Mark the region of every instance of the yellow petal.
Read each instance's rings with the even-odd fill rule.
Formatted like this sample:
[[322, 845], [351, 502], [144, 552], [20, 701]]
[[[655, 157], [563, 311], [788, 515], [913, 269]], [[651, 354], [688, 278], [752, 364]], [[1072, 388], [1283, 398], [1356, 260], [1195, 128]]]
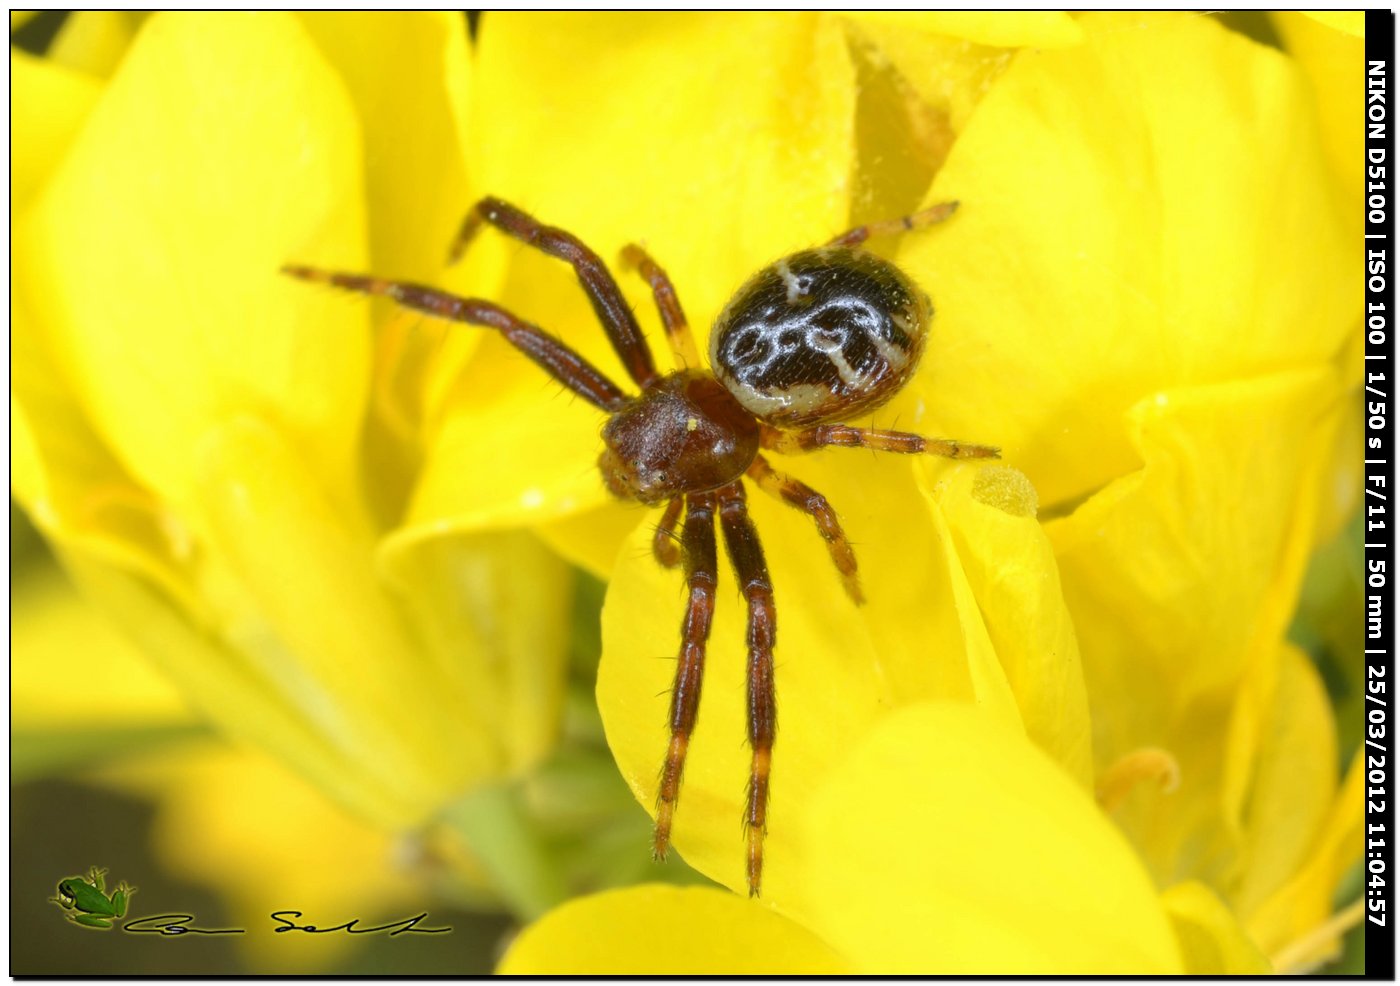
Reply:
[[[528, 16], [493, 12], [482, 19], [473, 132], [486, 135], [475, 172], [483, 189], [519, 204], [542, 220], [578, 235], [612, 266], [625, 243], [642, 241], [671, 275], [702, 347], [710, 320], [741, 281], [773, 257], [832, 235], [846, 222], [852, 156], [853, 74], [841, 29], [832, 19], [814, 15], [671, 14], [629, 17], [576, 13]], [[601, 413], [577, 399], [563, 397], [539, 370], [496, 338], [487, 338], [451, 395], [411, 510], [412, 522], [452, 517], [473, 523], [532, 523], [599, 506], [607, 499], [595, 469]], [[620, 383], [630, 386], [569, 266], [485, 229], [463, 262], [470, 266], [510, 258], [509, 280], [492, 299], [561, 337]], [[636, 273], [620, 278], [663, 370], [671, 364], [648, 291]], [[607, 57], [579, 58], [580, 51], [607, 51]]]
[[209, 566], [202, 587], [223, 635], [238, 644], [251, 671], [278, 700], [295, 708], [349, 761], [356, 764], [357, 782], [381, 796], [373, 817], [392, 825], [418, 821], [472, 781], [490, 773], [497, 762], [485, 724], [461, 713], [460, 691], [446, 669], [418, 646], [396, 606], [373, 578], [373, 541], [369, 531], [339, 511], [285, 437], [253, 418], [243, 418], [208, 433], [195, 460], [199, 513], [209, 519], [211, 554], [228, 568]]
[[66, 151], [100, 95], [101, 85], [84, 75], [13, 49], [10, 54], [11, 78], [12, 135], [11, 184], [12, 207], [17, 212], [24, 208]]
[[[463, 700], [463, 717], [486, 731], [477, 742], [481, 749], [494, 751], [498, 761], [485, 772], [501, 775], [530, 767], [551, 750], [558, 731], [566, 674], [570, 607], [574, 581], [565, 564], [530, 535], [519, 531], [470, 533], [448, 528], [428, 534], [395, 537], [381, 544], [377, 562], [412, 621], [418, 640], [452, 677]], [[470, 760], [473, 756], [459, 747], [448, 754]]]
[[[1364, 11], [1339, 12], [1279, 12], [1271, 15], [1281, 34], [1287, 50], [1299, 61], [1310, 82], [1326, 151], [1341, 202], [1348, 207], [1362, 200], [1365, 166], [1363, 147], [1365, 130], [1355, 118], [1354, 105], [1365, 86]], [[1355, 234], [1359, 234], [1363, 214], [1356, 208], [1347, 208], [1346, 214]]]
[[145, 14], [131, 11], [78, 11], [68, 15], [46, 54], [47, 60], [104, 80], [111, 76], [126, 53]]
[[290, 16], [173, 14], [151, 18], [17, 237], [17, 251], [24, 253], [27, 297], [43, 303], [39, 316], [54, 353], [107, 440], [138, 479], [185, 505], [190, 500], [192, 449], [212, 421], [250, 410], [282, 423], [320, 473], [349, 489], [349, 460], [366, 380], [366, 340], [332, 307], [346, 302], [277, 275], [281, 263], [309, 253], [353, 267], [362, 264], [362, 205], [355, 126], [338, 83]]
[[253, 672], [241, 654], [191, 623], [189, 609], [169, 596], [162, 585], [92, 541], [65, 542], [59, 556], [85, 596], [95, 601], [164, 673], [179, 686], [190, 705], [204, 718], [231, 734], [247, 736], [281, 756], [303, 774], [317, 778], [330, 796], [373, 817], [384, 794], [366, 791], [359, 768], [342, 757], [297, 709], [279, 700]]
[[192, 718], [178, 693], [116, 629], [76, 594], [72, 586], [57, 567], [47, 562], [27, 569], [12, 591], [11, 682], [11, 725], [13, 730], [113, 727], [125, 724], [186, 723]]
[[1310, 845], [1308, 858], [1293, 877], [1244, 918], [1252, 936], [1274, 959], [1274, 964], [1282, 971], [1310, 969], [1338, 953], [1342, 928], [1325, 916], [1341, 875], [1360, 860], [1364, 845], [1364, 795], [1367, 747], [1361, 746], [1353, 757], [1349, 770], [1341, 783], [1322, 827]]
[[998, 444], [1055, 510], [1135, 467], [1121, 413], [1141, 398], [1162, 389], [1329, 360], [1354, 328], [1360, 302], [1354, 286], [1356, 246], [1343, 240], [1344, 228], [1327, 188], [1303, 81], [1287, 59], [1203, 18], [1182, 14], [1105, 14], [1080, 19], [1091, 41], [1083, 47], [1021, 53], [978, 105], [927, 200], [959, 199], [959, 213], [943, 226], [902, 240], [901, 260], [931, 294], [938, 313], [924, 367], [895, 407], [923, 429]]
[[[189, 525], [172, 513], [161, 500], [140, 486], [107, 448], [49, 353], [26, 293], [17, 285], [12, 294], [11, 396], [12, 494], [47, 537], [84, 554], [93, 554], [156, 585], [170, 599], [194, 610], [193, 588], [186, 569], [191, 559], [193, 537]], [[24, 257], [15, 258], [16, 270], [24, 269]]]
[[465, 114], [469, 108], [471, 55], [467, 40], [465, 19], [458, 12], [358, 12], [305, 12], [299, 17], [313, 41], [338, 73], [355, 108], [361, 129], [370, 249], [368, 268], [385, 276], [422, 280], [439, 276], [446, 265], [448, 248], [469, 202], [465, 154]]
[[1209, 888], [1198, 882], [1191, 881], [1173, 886], [1162, 894], [1162, 901], [1170, 916], [1185, 963], [1185, 974], [1200, 976], [1241, 975], [1266, 975], [1273, 971], [1268, 961], [1245, 933], [1230, 910]]
[[963, 11], [885, 12], [848, 12], [843, 18], [857, 71], [856, 131], [858, 166], [851, 224], [887, 219], [915, 210], [979, 101], [1012, 59], [1007, 48], [1025, 45], [1056, 47], [1083, 42], [1083, 33], [1070, 16], [1061, 12], [1032, 12], [989, 14]]
[[907, 708], [889, 716], [858, 744], [815, 793], [806, 813], [806, 883], [798, 916], [865, 974], [1170, 974], [1182, 970], [1176, 942], [1150, 879], [1124, 840], [1075, 781], [1029, 743], [966, 706], [940, 703]]
[[42, 558], [26, 564], [12, 586], [11, 679], [11, 772], [16, 781], [59, 773], [126, 756], [145, 749], [205, 735], [205, 731], [176, 690], [129, 641], [81, 597], [53, 562]]
[[[469, 110], [472, 57], [461, 13], [388, 13], [384, 10], [301, 14], [301, 23], [343, 80], [361, 125], [370, 256], [367, 267], [378, 275], [433, 284], [470, 295], [492, 290], [495, 282], [464, 282], [461, 269], [446, 274], [448, 249], [470, 201], [481, 190], [470, 188], [466, 171], [466, 114]], [[451, 330], [379, 299], [370, 305], [378, 313], [374, 405], [363, 436], [368, 467], [379, 479], [370, 492], [384, 518], [399, 518], [409, 490], [408, 479], [418, 470], [424, 405], [442, 384], [440, 378], [454, 374], [485, 333], [458, 326]], [[321, 262], [317, 255], [303, 261]]]
[[[24, 288], [29, 258], [22, 253], [14, 258], [15, 281], [11, 296], [11, 478], [13, 494], [47, 536], [101, 542], [104, 553], [119, 555], [176, 594], [183, 592], [173, 568], [181, 547], [189, 537], [149, 493], [141, 489], [105, 446], [54, 359], [42, 330], [43, 298], [32, 299]], [[11, 189], [16, 212], [22, 212], [60, 162], [101, 95], [101, 86], [85, 76], [46, 61], [11, 51], [15, 142]]]
[[1366, 16], [1363, 10], [1351, 11], [1310, 11], [1302, 12], [1304, 16], [1337, 31], [1359, 38], [1364, 38]]
[[523, 930], [497, 968], [497, 974], [516, 976], [622, 975], [739, 976], [786, 975], [811, 976], [850, 974], [846, 963], [814, 934], [757, 902], [714, 889], [644, 885], [575, 899]]
[[1262, 730], [1241, 716], [1262, 716], [1266, 702], [1235, 708], [1234, 693], [1247, 678], [1271, 674], [1294, 605], [1310, 546], [1321, 470], [1317, 459], [1296, 455], [1299, 448], [1325, 447], [1334, 415], [1318, 413], [1336, 400], [1336, 378], [1321, 370], [1163, 393], [1134, 407], [1126, 424], [1146, 465], [1102, 490], [1069, 517], [1047, 525], [1082, 651], [1094, 726], [1094, 748], [1102, 765], [1143, 747], [1164, 748], [1180, 766], [1182, 788], [1170, 797], [1145, 787], [1116, 814], [1161, 882], [1168, 884], [1191, 874], [1221, 889], [1230, 875], [1237, 847], [1239, 800]]
[[847, 15], [863, 21], [888, 25], [905, 31], [914, 30], [933, 35], [942, 35], [988, 46], [1009, 47], [1059, 48], [1083, 43], [1084, 32], [1069, 14], [1061, 11], [1039, 11], [1001, 12], [963, 10], [959, 11], [925, 11], [916, 13], [874, 12], [858, 12]]
[[[444, 277], [448, 247], [475, 190], [469, 186], [465, 161], [472, 57], [463, 16], [455, 12], [343, 12], [303, 12], [300, 21], [343, 82], [360, 121], [369, 241], [368, 270], [382, 276], [433, 284], [475, 295], [494, 288], [494, 282], [465, 283], [458, 273]], [[377, 299], [369, 305], [377, 317], [372, 414], [367, 418], [363, 443], [367, 474], [376, 477], [368, 492], [373, 505], [386, 520], [401, 517], [421, 455], [424, 404], [446, 376], [454, 375], [484, 334], [461, 326], [451, 329]], [[333, 255], [300, 257], [304, 262], [333, 264]]]
[[[1243, 815], [1243, 872], [1232, 901], [1237, 911], [1247, 916], [1302, 867], [1332, 804], [1337, 786], [1337, 747], [1332, 707], [1321, 679], [1307, 655], [1287, 644], [1278, 670], [1277, 685], [1267, 699], [1269, 706], [1262, 717], [1256, 764], [1252, 769], [1251, 788]], [[1318, 922], [1330, 912], [1331, 894], [1312, 900], [1310, 910]], [[1245, 689], [1240, 700], [1255, 698]]]
[[[771, 800], [763, 887], [765, 899], [781, 905], [795, 891], [804, 862], [795, 841], [795, 825], [805, 797], [876, 719], [898, 706], [937, 697], [983, 703], [1011, 732], [1021, 732], [1015, 701], [979, 613], [979, 604], [944, 521], [917, 488], [908, 462], [893, 456], [874, 458], [845, 449], [775, 463], [827, 495], [857, 553], [867, 604], [857, 608], [848, 598], [812, 519], [754, 489], [748, 507], [760, 533], [774, 586], [777, 630], [775, 653], [779, 727], [773, 755]], [[598, 698], [610, 748], [642, 805], [652, 807], [667, 741], [667, 713], [685, 600], [682, 572], [661, 569], [651, 556], [651, 527], [642, 524], [622, 549], [605, 604]], [[734, 590], [721, 546], [719, 583], [697, 728], [692, 736], [672, 838], [688, 864], [737, 891], [745, 887], [742, 842], [737, 831], [749, 769], [745, 697], [745, 607]]]
[[1029, 737], [1086, 787], [1091, 786], [1093, 774], [1089, 710], [1077, 640], [1061, 591], [1057, 565], [1049, 542], [1037, 521], [1035, 493], [1028, 480], [1011, 466], [990, 465], [977, 469], [947, 470], [947, 480], [931, 491], [950, 527], [953, 544], [976, 598], [976, 605]]
[[[1326, 445], [1327, 421], [1317, 411], [1336, 401], [1336, 380], [1330, 373], [1318, 371], [1160, 393], [1131, 409], [1125, 425], [1144, 462], [1143, 468], [1106, 487], [1069, 516], [1049, 524], [1071, 612], [1080, 616], [1076, 627], [1084, 653], [1096, 655], [1089, 681], [1098, 734], [1105, 738], [1102, 756], [1149, 744], [1160, 725], [1148, 717], [1168, 710], [1131, 709], [1131, 695], [1150, 692], [1149, 679], [1183, 696], [1232, 685], [1251, 661], [1273, 653], [1288, 621], [1311, 543], [1312, 506], [1317, 500], [1317, 463], [1290, 450]], [[1106, 691], [1113, 679], [1130, 692]]]
[[657, 519], [655, 514], [636, 503], [607, 502], [593, 510], [567, 515], [540, 525], [536, 531], [547, 543], [566, 559], [603, 580], [610, 578], [616, 561], [618, 548], [639, 525], [653, 527]]

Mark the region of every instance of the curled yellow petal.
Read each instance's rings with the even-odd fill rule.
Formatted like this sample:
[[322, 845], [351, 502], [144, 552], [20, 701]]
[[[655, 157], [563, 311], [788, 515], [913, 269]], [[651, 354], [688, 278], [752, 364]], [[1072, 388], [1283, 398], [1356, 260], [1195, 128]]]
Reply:
[[990, 464], [986, 466], [948, 470], [944, 481], [933, 488], [932, 495], [947, 523], [955, 553], [975, 595], [976, 615], [966, 614], [963, 621], [984, 623], [1010, 698], [1028, 735], [1087, 788], [1092, 776], [1090, 717], [1079, 648], [1069, 610], [1065, 606], [1052, 546], [1036, 519], [1036, 492], [1022, 473], [1009, 466]]

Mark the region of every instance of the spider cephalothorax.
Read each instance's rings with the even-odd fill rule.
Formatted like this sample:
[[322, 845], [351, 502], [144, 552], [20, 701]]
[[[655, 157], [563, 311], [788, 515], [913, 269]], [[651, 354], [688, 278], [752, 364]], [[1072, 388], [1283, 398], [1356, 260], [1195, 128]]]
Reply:
[[670, 740], [661, 775], [653, 849], [658, 859], [666, 854], [690, 735], [694, 729], [717, 582], [716, 518], [748, 608], [748, 728], [752, 757], [746, 810], [748, 887], [759, 893], [776, 711], [773, 668], [776, 621], [772, 584], [756, 529], [747, 512], [743, 477], [813, 518], [852, 599], [863, 602], [854, 554], [829, 503], [812, 488], [773, 469], [761, 450], [795, 454], [831, 445], [959, 457], [996, 457], [997, 449], [907, 433], [854, 427], [839, 422], [884, 405], [915, 372], [933, 312], [928, 298], [895, 266], [858, 248], [867, 238], [938, 222], [952, 213], [957, 203], [941, 204], [910, 217], [853, 228], [821, 248], [790, 255], [761, 270], [739, 289], [720, 315], [711, 334], [710, 372], [701, 369], [693, 340], [667, 274], [637, 245], [626, 246], [622, 257], [649, 281], [680, 370], [662, 376], [620, 290], [601, 259], [573, 235], [540, 222], [499, 199], [487, 197], [470, 211], [451, 253], [455, 259], [483, 221], [573, 266], [613, 346], [641, 393], [633, 398], [556, 337], [485, 300], [460, 298], [426, 286], [289, 265], [285, 273], [391, 299], [427, 314], [495, 329], [564, 386], [609, 414], [599, 466], [605, 484], [617, 496], [650, 505], [667, 504], [653, 542], [655, 558], [667, 568], [683, 562], [689, 592], [669, 716]]

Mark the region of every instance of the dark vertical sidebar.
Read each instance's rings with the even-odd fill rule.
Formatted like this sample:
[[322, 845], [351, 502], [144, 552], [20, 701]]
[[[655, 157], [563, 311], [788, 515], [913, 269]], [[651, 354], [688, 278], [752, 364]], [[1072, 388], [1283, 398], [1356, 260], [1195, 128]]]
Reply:
[[1390, 99], [1394, 42], [1394, 15], [1388, 11], [1366, 11], [1364, 116], [1365, 138], [1365, 358], [1363, 395], [1366, 445], [1363, 506], [1365, 527], [1365, 702], [1364, 747], [1365, 847], [1363, 876], [1366, 926], [1366, 978], [1394, 979], [1395, 959], [1394, 854], [1393, 726], [1389, 710], [1397, 697], [1393, 626], [1394, 524], [1390, 504], [1394, 444], [1389, 405], [1394, 382], [1392, 347], [1394, 303], [1393, 213], [1392, 174], [1394, 163]]

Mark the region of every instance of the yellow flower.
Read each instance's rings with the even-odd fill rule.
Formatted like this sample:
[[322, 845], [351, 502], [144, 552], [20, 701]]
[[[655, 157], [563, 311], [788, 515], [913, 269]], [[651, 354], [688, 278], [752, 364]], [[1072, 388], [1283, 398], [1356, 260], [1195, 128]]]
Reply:
[[230, 735], [267, 749], [373, 825], [395, 831], [425, 824], [464, 795], [530, 768], [551, 751], [559, 727], [571, 581], [566, 566], [523, 532], [470, 533], [451, 523], [416, 531], [399, 523], [418, 457], [417, 422], [393, 414], [399, 364], [376, 354], [403, 325], [372, 334], [370, 310], [278, 276], [283, 262], [304, 256], [437, 278], [452, 227], [470, 197], [461, 150], [471, 68], [464, 22], [451, 15], [158, 14], [147, 19], [109, 77], [12, 52], [16, 107], [12, 489], [88, 595], [131, 633], [200, 713]]
[[[963, 205], [952, 222], [902, 239], [897, 259], [931, 291], [938, 314], [924, 369], [875, 423], [1002, 445], [1007, 466], [953, 466], [832, 451], [781, 465], [830, 497], [859, 551], [871, 604], [849, 606], [808, 520], [755, 494], [751, 501], [777, 586], [779, 720], [765, 900], [789, 913], [832, 864], [799, 836], [805, 807], [848, 750], [900, 706], [941, 698], [975, 702], [1014, 736], [1023, 731], [1087, 790], [1093, 784], [1181, 926], [1214, 928], [1215, 969], [1262, 947], [1277, 959], [1326, 922], [1331, 891], [1349, 860], [1329, 835], [1351, 824], [1326, 754], [1335, 741], [1315, 672], [1282, 643], [1304, 567], [1326, 517], [1340, 513], [1338, 431], [1354, 369], [1344, 358], [1359, 307], [1350, 278], [1355, 253], [1327, 184], [1315, 115], [1301, 75], [1288, 59], [1198, 16], [1086, 15], [1055, 41], [1017, 51], [963, 44], [964, 61], [948, 60], [946, 37], [827, 16], [629, 20], [570, 15], [484, 19], [474, 124], [485, 185], [587, 240], [606, 257], [639, 237], [674, 278], [700, 337], [732, 288], [762, 263], [863, 220], [953, 198]], [[666, 699], [681, 607], [675, 575], [655, 570], [642, 517], [605, 502], [591, 466], [598, 418], [588, 407], [541, 399], [538, 377], [491, 338], [440, 407], [443, 424], [413, 505], [416, 517], [533, 522], [561, 552], [611, 575], [598, 694], [615, 756], [642, 804], [652, 804], [665, 737]], [[740, 609], [722, 592], [707, 659], [707, 685], [673, 837], [685, 860], [726, 886], [742, 891], [743, 647]], [[471, 255], [485, 265], [510, 255], [502, 302], [612, 369], [604, 338], [564, 265], [488, 238]], [[886, 186], [872, 163], [917, 131], [925, 164]], [[509, 467], [484, 486], [454, 476], [450, 465], [483, 449]], [[1298, 743], [1311, 744], [1307, 771], [1278, 771]], [[1009, 20], [1001, 37], [962, 38], [1007, 47], [1028, 40]], [[623, 288], [646, 320], [651, 300], [634, 277]], [[984, 858], [993, 846], [931, 846]], [[551, 461], [532, 472], [524, 459], [543, 446]], [[1265, 808], [1283, 801], [1299, 808], [1286, 822]], [[572, 57], [599, 46], [606, 32], [610, 58]], [[1175, 795], [1143, 779], [1179, 778]], [[925, 73], [944, 70], [942, 99]]]
[[[1198, 16], [708, 15], [627, 17], [487, 15], [470, 75], [459, 26], [442, 18], [152, 17], [108, 84], [18, 57], [14, 75], [55, 106], [15, 164], [15, 490], [95, 596], [125, 614], [207, 717], [284, 754], [303, 774], [384, 827], [420, 824], [466, 790], [532, 764], [548, 749], [558, 702], [566, 572], [518, 527], [530, 526], [560, 554], [610, 579], [598, 695], [614, 756], [641, 803], [653, 803], [681, 605], [676, 576], [654, 567], [645, 512], [608, 502], [595, 468], [599, 418], [490, 333], [436, 327], [273, 277], [286, 259], [433, 282], [497, 300], [624, 379], [568, 267], [497, 236], [479, 236], [460, 269], [444, 273], [440, 254], [471, 195], [489, 191], [581, 236], [606, 258], [639, 239], [670, 272], [699, 338], [735, 286], [765, 262], [857, 224], [956, 197], [963, 206], [952, 221], [883, 246], [930, 291], [938, 314], [922, 371], [874, 423], [1000, 445], [1006, 462], [971, 466], [832, 451], [779, 465], [830, 496], [856, 546], [871, 604], [848, 603], [809, 520], [755, 493], [751, 501], [777, 586], [779, 720], [764, 902], [645, 889], [570, 904], [524, 935], [506, 970], [1248, 971], [1309, 965], [1335, 944], [1329, 899], [1356, 846], [1355, 769], [1339, 791], [1329, 710], [1314, 670], [1282, 641], [1309, 552], [1345, 503], [1336, 450], [1358, 304], [1349, 280], [1355, 254], [1328, 186], [1313, 105], [1293, 63]], [[687, 861], [723, 885], [742, 891], [743, 635], [740, 607], [722, 590], [674, 839]], [[735, 946], [710, 967], [678, 936], [637, 934], [664, 917]], [[623, 291], [659, 340], [646, 286], [629, 276]], [[991, 901], [987, 867], [1022, 885]]]

